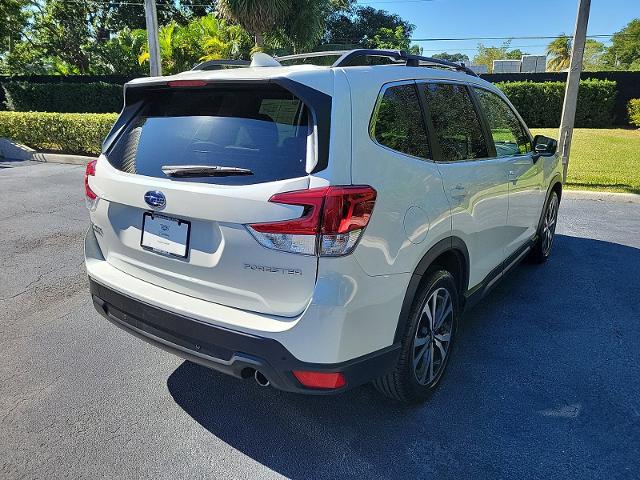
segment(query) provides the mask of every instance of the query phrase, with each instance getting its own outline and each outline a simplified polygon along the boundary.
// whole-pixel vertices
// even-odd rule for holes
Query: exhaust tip
[[[270,382],[266,376],[261,372],[257,370],[256,370],[254,374],[254,378],[257,384],[261,386],[262,387],[268,387],[270,384]]]

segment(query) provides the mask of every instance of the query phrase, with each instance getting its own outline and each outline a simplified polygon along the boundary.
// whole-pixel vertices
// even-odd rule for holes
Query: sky
[[[396,13],[416,26],[413,38],[509,37],[528,36],[555,36],[561,33],[573,34],[578,4],[578,0],[372,0],[358,0],[359,4],[366,5]],[[612,34],[618,31],[634,18],[640,18],[640,0],[592,0],[588,31],[588,35]],[[423,48],[424,56],[445,51],[465,53],[472,59],[479,41],[488,46],[500,46],[503,40],[470,40],[466,41],[439,41],[415,42]],[[511,48],[519,48],[529,54],[543,54],[550,39],[514,39],[511,43]],[[608,39],[597,39],[608,45]]]

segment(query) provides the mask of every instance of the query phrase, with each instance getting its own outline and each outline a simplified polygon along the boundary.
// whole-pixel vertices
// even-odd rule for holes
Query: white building
[[[495,60],[493,62],[493,73],[542,73],[546,71],[546,63],[547,59],[546,55],[523,55],[520,60],[513,60],[509,59]]]

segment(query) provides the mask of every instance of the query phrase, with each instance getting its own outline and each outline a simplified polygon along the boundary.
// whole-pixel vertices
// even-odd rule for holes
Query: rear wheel
[[[559,198],[558,194],[554,189],[551,193],[547,202],[538,234],[538,238],[532,249],[529,259],[535,263],[544,263],[549,258],[553,245],[555,234],[559,204]]]
[[[429,397],[442,378],[450,357],[458,320],[458,295],[453,276],[445,270],[439,270],[429,274],[416,296],[402,340],[400,357],[392,372],[374,381],[376,388],[386,396],[409,403],[423,401]]]

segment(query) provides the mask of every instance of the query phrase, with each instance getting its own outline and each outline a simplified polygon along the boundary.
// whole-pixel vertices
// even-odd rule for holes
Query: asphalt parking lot
[[[640,474],[640,204],[620,200],[602,201],[573,197],[563,199],[554,254],[545,266],[522,265],[485,300],[467,315],[446,377],[429,404],[407,408],[381,397],[369,385],[336,397],[310,397],[278,392],[217,374],[149,346],[109,324],[93,310],[88,294],[82,257],[82,242],[87,223],[82,187],[83,167],[48,164],[1,164],[0,169],[0,478],[346,478],[638,478]]]

